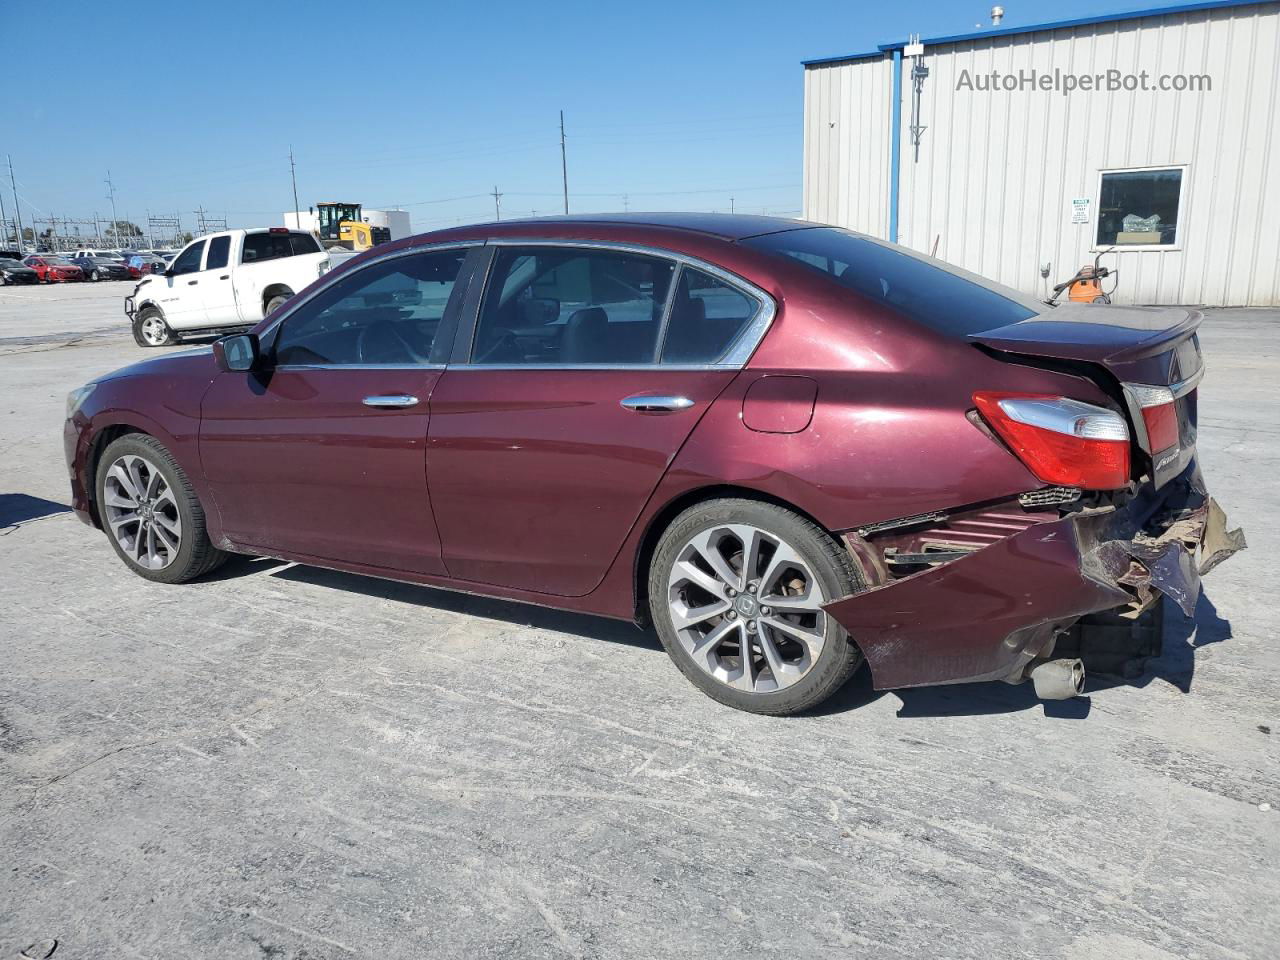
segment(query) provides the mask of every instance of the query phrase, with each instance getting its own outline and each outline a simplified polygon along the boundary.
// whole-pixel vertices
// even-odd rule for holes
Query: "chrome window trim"
[[[672,364],[647,362],[631,364],[617,363],[549,364],[453,364],[447,366],[450,372],[469,370],[510,371],[641,371],[735,371],[741,368],[740,364],[721,363],[709,364]]]
[[[661,369],[676,370],[739,369],[743,367],[760,344],[775,318],[777,310],[775,301],[768,293],[748,280],[723,268],[693,256],[664,248],[623,242],[510,237],[490,238],[487,245],[495,248],[532,246],[595,249],[644,255],[675,262],[678,266],[696,269],[722,281],[757,302],[758,308],[755,314],[716,362],[708,364],[513,364],[491,365],[466,363],[466,367],[481,369],[599,369],[616,370]],[[673,276],[663,322],[664,328],[679,277],[678,269]],[[450,365],[450,369],[464,369],[464,364]],[[485,293],[490,278],[485,277]]]
[[[314,363],[312,364],[295,364],[279,365],[272,368],[275,372],[286,371],[350,370],[442,370],[446,369],[446,364],[425,364],[405,363],[383,364],[351,364],[329,363]]]
[[[332,269],[325,274],[327,281],[314,289],[304,297],[296,297],[287,302],[280,316],[258,334],[260,340],[266,337],[297,311],[336,284],[372,266],[398,258],[424,253],[432,253],[456,249],[468,249],[484,246],[484,241],[452,241],[435,244],[427,244],[388,252],[371,258],[354,271],[340,273],[336,270]],[[334,366],[352,366],[335,364]]]

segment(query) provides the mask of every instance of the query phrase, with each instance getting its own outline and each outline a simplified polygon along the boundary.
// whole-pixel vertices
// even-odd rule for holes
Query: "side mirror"
[[[257,366],[260,359],[260,350],[258,337],[253,334],[238,334],[224,337],[214,342],[212,348],[215,361],[222,372],[249,372]]]

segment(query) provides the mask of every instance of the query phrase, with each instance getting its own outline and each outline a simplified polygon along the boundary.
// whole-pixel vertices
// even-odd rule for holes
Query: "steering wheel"
[[[402,351],[406,362],[425,362],[425,358],[421,357],[414,348],[396,328],[392,322],[384,319],[376,321],[362,329],[357,340],[356,350],[358,361],[362,363],[377,363],[400,362],[375,355],[378,347],[389,342],[395,347]]]
[[[504,350],[510,348],[518,348],[519,342],[514,330],[503,328],[494,343],[472,362],[481,363],[494,362],[495,356],[500,357]]]

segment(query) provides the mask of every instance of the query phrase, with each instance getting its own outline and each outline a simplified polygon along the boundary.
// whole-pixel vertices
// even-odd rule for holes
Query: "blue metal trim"
[[[895,49],[892,53],[892,64],[891,139],[889,217],[889,242],[898,243],[898,215],[900,178],[902,77],[902,49]]]
[[[1201,2],[1185,3],[1139,10],[1057,21],[924,39],[922,43],[926,46],[937,45],[1047,31],[1101,23],[1115,22],[1150,17],[1228,8],[1269,5],[1275,0],[1201,0]],[[906,46],[906,40],[879,45],[877,51],[802,61],[802,65],[806,67],[833,63],[872,59]]]

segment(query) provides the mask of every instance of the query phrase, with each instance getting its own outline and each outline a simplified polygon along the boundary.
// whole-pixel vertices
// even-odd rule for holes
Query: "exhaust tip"
[[[1068,699],[1080,695],[1083,691],[1085,680],[1085,669],[1081,659],[1058,659],[1038,662],[1028,668],[1026,676],[1032,681],[1037,698],[1048,700],[1059,700]]]

